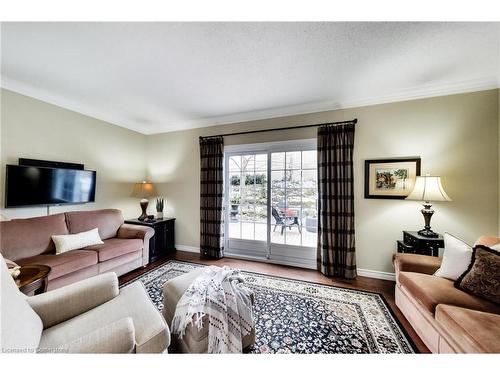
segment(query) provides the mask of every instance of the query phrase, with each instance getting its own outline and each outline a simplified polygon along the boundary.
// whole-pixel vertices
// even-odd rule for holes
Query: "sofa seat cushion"
[[[151,302],[141,282],[134,282],[120,290],[120,295],[101,305],[80,315],[49,328],[43,332],[40,343],[40,348],[50,349],[59,347],[119,320],[128,317],[132,318],[135,333],[136,353],[157,353],[162,352],[170,345],[170,332],[162,316]]]
[[[453,339],[458,345],[464,353],[500,353],[500,315],[471,310],[453,306],[445,305],[438,305],[436,309],[435,319]]]
[[[399,284],[416,299],[419,301],[422,306],[433,315],[438,304],[445,304],[487,312],[500,313],[500,306],[469,294],[455,288],[453,284],[453,281],[435,276],[410,272],[401,272],[399,275]]]
[[[85,246],[85,250],[91,250],[97,252],[98,256],[98,261],[102,262],[130,253],[142,250],[143,246],[143,241],[139,239],[128,239],[112,238],[103,241],[103,244],[94,245],[86,247]]]
[[[20,266],[27,265],[46,265],[52,268],[48,277],[49,281],[85,268],[97,264],[98,260],[97,254],[95,251],[81,250],[73,250],[56,255],[57,254],[44,254],[22,259],[17,262]]]

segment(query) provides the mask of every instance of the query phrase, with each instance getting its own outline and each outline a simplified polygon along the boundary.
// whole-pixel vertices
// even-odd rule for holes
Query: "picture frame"
[[[421,158],[417,157],[404,157],[406,158],[375,159],[365,160],[365,199],[405,199],[411,192],[414,186],[416,180],[416,176],[420,176],[421,170]]]

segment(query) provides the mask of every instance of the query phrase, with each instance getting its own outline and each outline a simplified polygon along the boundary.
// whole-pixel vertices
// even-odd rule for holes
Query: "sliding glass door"
[[[226,147],[225,179],[226,191],[226,255],[265,260],[280,263],[315,268],[316,260],[317,225],[317,186],[316,145],[315,140],[307,140]]]

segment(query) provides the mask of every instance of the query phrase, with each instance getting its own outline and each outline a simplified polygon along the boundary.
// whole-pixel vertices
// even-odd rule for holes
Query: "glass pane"
[[[245,185],[249,186],[253,186],[255,182],[255,176],[253,172],[252,172],[248,174],[247,173],[243,173],[242,176],[244,177]]]
[[[305,207],[309,207],[313,208],[317,207],[318,196],[317,195],[317,190],[312,188],[302,189],[302,203]]]
[[[229,238],[231,238],[240,239],[241,237],[240,222],[236,221],[237,222],[232,222],[230,221],[228,226],[229,234]]]
[[[229,176],[228,237],[266,242],[269,230],[271,242],[275,244],[316,247],[317,237],[317,154],[316,150],[252,154],[229,157]],[[271,227],[267,228],[268,198],[274,212],[270,219]],[[268,157],[271,157],[271,176],[268,175]],[[268,179],[270,179],[271,196],[267,197]]]
[[[271,220],[271,243],[284,244],[285,242],[285,232],[286,227],[284,225],[284,220],[283,216],[280,211],[280,210],[275,207],[275,211],[274,209]]]
[[[254,240],[254,223],[242,222],[242,226],[241,237],[242,239],[253,240]]]
[[[317,153],[316,149],[311,151],[303,151],[302,154],[302,168],[305,169],[317,169]]]
[[[296,188],[300,188],[301,186],[301,170],[288,170],[284,173],[286,173],[286,188],[289,189]]]
[[[240,188],[237,186],[230,186],[229,193],[229,200],[231,204],[238,204],[240,203],[241,197]]]
[[[272,207],[273,207],[278,210],[284,210],[286,205],[285,198],[285,191],[281,189],[275,189],[277,190],[272,190],[272,203],[271,201]]]
[[[290,208],[286,210],[286,230],[285,243],[290,245],[301,246],[301,239],[300,216],[300,209],[294,209]]]
[[[305,188],[317,188],[317,171],[315,170],[303,170],[302,173],[302,187]]]
[[[299,189],[288,189],[286,193],[287,203],[286,209],[290,210],[300,210],[301,208],[301,190]]]
[[[305,209],[304,212],[304,216],[302,230],[302,246],[313,247],[317,247],[317,211],[313,210]]]
[[[267,223],[262,224],[256,223],[255,226],[255,240],[262,241],[267,241]]]
[[[272,189],[283,188],[285,187],[285,172],[283,171],[272,171],[271,174],[271,187]]]
[[[266,171],[262,171],[260,172],[256,172],[255,175],[255,184],[257,188],[266,188],[267,190],[267,173]]]
[[[261,205],[256,205],[255,208],[255,220],[256,222],[267,223],[267,206]]]
[[[254,171],[255,163],[255,159],[254,155],[242,155],[241,158],[241,167],[242,171],[247,172],[253,173]]]
[[[231,156],[229,159],[229,171],[241,172],[241,156]]]
[[[254,204],[259,205],[267,205],[267,188],[257,186],[255,189],[255,199]]]
[[[267,172],[267,154],[257,154],[255,157],[255,170],[258,171],[263,171]]]
[[[241,221],[254,221],[255,219],[255,215],[254,206],[250,204],[246,204],[244,205],[240,205],[240,213]]]
[[[240,173],[236,172],[230,172],[229,174],[230,186],[233,187],[239,187],[241,183]]]
[[[300,150],[295,152],[286,152],[286,169],[300,169],[301,167],[301,154]]]
[[[255,205],[257,203],[258,195],[258,191],[254,188],[256,187],[252,187],[247,189],[247,200],[249,204]]]
[[[283,152],[281,153],[272,153],[271,156],[271,169],[274,170],[280,170],[285,169],[285,153]]]

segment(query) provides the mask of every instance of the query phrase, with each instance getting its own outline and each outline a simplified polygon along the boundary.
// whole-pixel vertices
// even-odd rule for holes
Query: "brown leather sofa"
[[[412,254],[403,254],[397,253],[393,258],[396,274],[395,302],[420,337],[432,353],[500,353],[500,306],[496,304],[464,292],[454,287],[453,281],[434,276],[433,273],[440,267],[441,259],[436,257]],[[476,243],[491,246],[500,242],[500,237],[485,237],[480,238]]]
[[[114,209],[106,209],[93,211],[75,211],[40,217],[0,222],[0,251],[4,257],[13,261],[22,266],[32,264],[51,266],[48,286],[49,290],[58,288],[67,284],[106,272],[115,272],[118,276],[145,265],[149,262],[149,240],[154,234],[154,230],[149,227],[125,224],[121,211]],[[91,246],[81,249],[70,251],[55,255],[55,246],[50,235],[73,234],[93,229],[97,227],[104,244]]]

